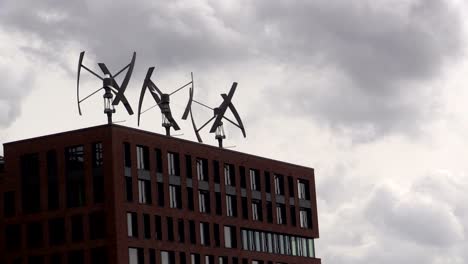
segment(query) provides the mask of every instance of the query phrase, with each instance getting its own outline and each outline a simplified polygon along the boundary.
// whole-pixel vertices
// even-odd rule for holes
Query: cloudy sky
[[[227,92],[233,80],[239,83],[234,102],[247,128],[246,140],[234,127],[226,126],[229,139],[225,144],[241,151],[314,167],[316,171],[320,234],[316,244],[317,255],[326,263],[338,264],[391,263],[468,263],[468,109],[468,59],[466,50],[468,6],[461,0],[357,0],[269,1],[227,0],[181,1],[40,1],[0,0],[0,143],[106,123],[100,96],[83,103],[83,116],[78,115],[76,104],[76,69],[79,52],[86,50],[85,64],[98,71],[96,62],[105,62],[114,72],[127,63],[133,51],[137,51],[136,68],[126,94],[136,111],[141,82],[148,67],[156,66],[154,80],[162,89],[170,91],[187,82],[194,71],[197,99],[212,106],[220,103],[220,93]],[[162,133],[160,114],[155,110],[143,114],[141,129]],[[182,92],[172,99],[175,116],[181,116],[188,94]],[[136,116],[126,116],[121,105],[114,119],[126,126],[136,127]],[[97,88],[100,82],[83,73],[83,94]],[[195,140],[190,123],[180,121],[184,138]],[[208,114],[204,108],[193,108],[199,122]],[[203,135],[206,144],[216,144],[212,134]],[[148,99],[144,106],[152,106]]]

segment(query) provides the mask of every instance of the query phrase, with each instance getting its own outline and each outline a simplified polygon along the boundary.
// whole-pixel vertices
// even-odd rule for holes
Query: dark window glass
[[[266,203],[267,213],[267,219],[268,223],[273,223],[273,209],[272,202],[268,202]]]
[[[224,164],[224,169],[225,185],[228,186],[236,186],[235,173],[235,166],[231,164]]]
[[[200,181],[208,181],[208,160],[203,158],[198,158],[196,159],[196,163],[197,179]]]
[[[84,251],[82,250],[76,250],[74,251],[70,251],[68,254],[68,264],[84,264]]]
[[[15,215],[16,213],[15,194],[15,192],[14,191],[4,192],[4,216],[7,217],[11,217]]]
[[[242,214],[242,218],[244,219],[248,219],[248,206],[247,199],[246,197],[242,197],[241,200]]]
[[[182,219],[178,219],[178,241],[182,243],[186,242],[185,241],[185,229],[184,220]]]
[[[83,235],[84,231],[83,224],[83,217],[80,215],[76,215],[71,217],[71,229],[72,241],[74,242],[78,242],[83,240]]]
[[[58,218],[54,219],[50,219],[48,222],[49,234],[49,244],[52,245],[60,245],[65,243],[65,223],[64,218]]]
[[[168,160],[168,171],[169,175],[175,175],[180,176],[180,161],[179,154],[174,152],[168,152],[168,156],[167,154]]]
[[[216,247],[220,247],[220,235],[219,224],[214,224],[214,239],[215,245]]]
[[[191,156],[189,155],[185,155],[186,172],[186,177],[188,178],[192,178],[192,171]]]
[[[48,210],[54,210],[59,208],[59,191],[58,174],[57,159],[57,155],[55,150],[51,150],[46,153],[47,168],[48,202]]]
[[[38,248],[43,247],[43,235],[42,224],[39,222],[35,222],[27,224],[27,244],[28,248]]]
[[[222,206],[221,193],[217,192],[215,194],[216,211],[215,209],[217,215],[222,215]]]
[[[106,216],[104,212],[100,211],[101,212],[94,212],[89,215],[89,229],[90,239],[93,240],[100,239],[104,239],[106,236],[106,231],[107,227],[106,222]]]
[[[200,244],[205,246],[209,246],[210,244],[210,232],[209,223],[201,222],[200,223]]]
[[[124,177],[125,179],[125,186],[126,198],[127,202],[132,202],[133,200],[133,195],[132,178],[130,177]]]
[[[271,189],[270,174],[268,171],[265,171],[264,175],[265,177],[265,192],[267,193],[271,193]]]
[[[94,203],[100,203],[104,202],[104,177],[102,165],[103,165],[103,149],[102,144],[103,143],[99,142],[93,144],[93,162],[92,160],[93,168],[93,199]]]
[[[151,234],[150,219],[150,215],[146,214],[143,214],[144,233],[144,238],[147,239],[151,239]]]
[[[17,224],[13,224],[11,225],[7,225],[5,229],[5,245],[7,250],[16,250],[21,248],[22,238],[21,225]]]
[[[289,197],[295,197],[294,192],[294,182],[292,177],[290,176],[287,177],[288,181],[288,187]]]
[[[21,156],[20,161],[21,166],[21,170],[22,202],[23,212],[27,213],[38,212],[40,209],[40,182],[39,161],[39,157],[37,153],[33,154],[29,154]]]
[[[44,256],[29,256],[28,259],[28,264],[44,264]]]
[[[192,220],[190,220],[189,223],[189,229],[190,243],[192,244],[196,244],[196,237],[195,222]]]
[[[156,264],[156,254],[155,249],[150,248],[149,251],[149,263],[152,264]]]
[[[138,237],[138,220],[137,213],[133,212],[127,212],[127,227],[128,237]]]
[[[219,161],[215,160],[213,161],[213,165],[214,179],[215,183],[220,183],[220,178],[219,165]]]
[[[164,172],[163,171],[163,170],[162,153],[160,149],[155,149],[156,159],[156,171],[160,173]]]
[[[174,232],[173,219],[172,217],[168,217],[166,218],[167,224],[168,240],[170,241],[174,241]]]
[[[61,264],[63,263],[62,259],[62,255],[58,253],[55,253],[50,256],[50,264]],[[96,263],[91,263],[94,264]]]
[[[137,169],[144,170],[149,170],[149,148],[145,146],[138,145],[136,146],[137,158]]]
[[[84,163],[84,150],[82,145],[65,148],[67,149],[65,150],[66,162],[66,187],[67,207],[77,207],[85,205],[85,186]]]
[[[189,210],[193,211],[194,209],[194,205],[193,192],[193,188],[189,187],[186,188],[187,192],[188,206]]]
[[[138,179],[138,195],[139,203],[142,204],[150,204],[152,203],[151,188],[151,181],[149,180]]]
[[[107,264],[108,262],[107,250],[106,247],[100,247],[96,248],[92,248],[91,251],[91,264]]]
[[[187,263],[186,256],[185,252],[180,252],[179,255],[179,263],[181,264],[185,264]]]
[[[291,224],[294,226],[296,226],[296,211],[295,206],[290,206],[290,214]]]
[[[283,175],[277,174],[274,175],[275,190],[275,194],[280,195],[284,195],[284,179]]]
[[[161,216],[157,215],[155,217],[155,227],[156,239],[158,240],[162,240],[162,229]]]
[[[191,253],[191,264],[201,264],[201,259],[199,254],[195,253]]]
[[[160,182],[157,183],[158,195],[158,204],[160,207],[164,207],[164,184]]]
[[[124,142],[124,166],[127,167],[131,167],[131,152],[130,143],[126,142]]]
[[[232,257],[232,264],[238,264],[238,262],[239,264],[238,257]]]
[[[246,182],[245,167],[241,166],[239,167],[240,181],[241,188],[246,188]]]

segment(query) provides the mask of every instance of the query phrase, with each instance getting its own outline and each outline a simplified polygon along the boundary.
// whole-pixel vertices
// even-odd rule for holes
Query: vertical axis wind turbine
[[[104,63],[98,63],[98,65],[104,74],[103,77],[93,71],[84,65],[82,64],[85,52],[83,50],[80,54],[78,65],[77,80],[77,101],[79,114],[82,115],[80,104],[101,90],[104,90],[103,100],[104,98],[104,112],[107,116],[108,120],[108,124],[112,124],[112,114],[115,113],[115,106],[122,102],[129,115],[133,115],[133,111],[127,99],[124,94],[132,74],[135,62],[136,54],[134,51],[131,62],[115,74],[113,76],[107,67]],[[97,90],[80,100],[80,76],[82,67],[103,82],[103,86]],[[115,78],[126,69],[127,71],[125,77],[120,85],[116,82]],[[115,98],[113,98],[115,93]]]
[[[191,81],[177,89],[171,93],[167,94],[162,92],[158,87],[151,79],[155,67],[150,67],[147,72],[140,95],[138,110],[138,127],[140,124],[140,116],[144,113],[153,108],[157,106],[160,108],[162,116],[162,126],[165,128],[167,136],[170,136],[170,130],[171,126],[175,131],[180,130],[179,126],[173,117],[170,107],[170,96],[178,92],[183,89],[192,84],[193,87],[193,74],[191,74]],[[146,90],[148,90],[157,104],[141,112],[142,105]]]
[[[209,132],[211,133],[215,133],[215,137],[218,141],[219,147],[222,148],[223,146],[223,141],[226,137],[224,129],[222,119],[226,120],[237,127],[241,130],[245,139],[246,135],[244,126],[240,117],[236,109],[232,103],[232,99],[234,95],[237,85],[234,81],[228,94],[221,94],[223,101],[218,107],[214,108],[211,107],[194,99],[193,98],[194,89],[192,80],[192,87],[189,94],[189,100],[186,107],[182,117],[183,120],[186,120],[189,113],[190,115],[194,131],[197,138],[200,143],[203,142],[199,134],[200,131],[212,121],[214,120],[213,124]],[[207,121],[198,129],[196,125],[193,117],[192,110],[192,103],[196,103],[200,105],[213,111],[213,116]],[[226,117],[225,114],[229,107],[237,122],[235,122]]]

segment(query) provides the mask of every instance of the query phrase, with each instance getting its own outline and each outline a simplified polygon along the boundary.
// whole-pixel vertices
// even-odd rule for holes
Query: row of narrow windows
[[[24,263],[23,259],[27,261],[26,263],[31,264],[45,264],[43,263],[58,264],[65,263],[65,259],[68,264],[82,264],[86,263],[85,259],[86,257],[85,250],[73,250],[66,252],[59,252],[48,255],[34,255],[26,257],[20,257],[13,260],[12,264],[20,264]],[[89,251],[90,264],[105,264],[109,263],[108,258],[108,252],[106,247],[97,247],[95,248],[91,248]]]
[[[19,250],[24,247],[32,249],[45,247],[45,242],[50,246],[59,246],[74,243],[82,242],[85,238],[84,221],[87,219],[82,215],[75,215],[68,219],[69,223],[67,227],[66,219],[62,217],[50,219],[44,223],[40,221],[23,224],[11,224],[5,226],[5,248],[8,250]],[[106,228],[107,226],[105,213],[101,211],[99,211],[88,214],[88,238],[91,240],[97,240],[106,238]],[[26,231],[26,241],[22,241],[23,236],[21,234]],[[48,241],[45,241],[45,231],[48,232]],[[70,228],[70,237],[67,237],[67,228]],[[47,231],[43,229],[47,227]]]
[[[218,224],[212,224],[205,222],[197,222],[193,220],[186,220],[181,218],[175,219],[172,217],[164,217],[157,215],[152,216],[148,214],[142,214],[143,230],[140,231],[138,227],[138,215],[134,212],[127,212],[127,234],[129,238],[139,238],[160,240],[183,243],[198,244],[204,246],[208,246],[221,247],[221,232],[223,232],[224,242],[224,248],[238,248],[236,227],[232,226],[221,226]],[[211,241],[210,234],[213,234],[214,241]],[[152,220],[154,224],[151,224]]]
[[[287,264],[285,263],[268,261],[258,260],[250,260],[250,261],[246,258],[232,257],[224,256],[204,255],[197,253],[192,253],[180,252],[161,250],[156,251],[154,248],[149,248],[147,254],[148,254],[149,264],[157,264],[155,263],[167,264],[229,264]],[[145,264],[145,251],[143,248],[133,247],[128,247],[128,264]]]
[[[290,197],[295,197],[294,189],[296,186],[299,199],[310,200],[310,192],[309,181],[304,179],[297,179],[295,186],[293,177],[287,176],[287,183]],[[137,161],[137,169],[146,170],[150,170],[149,165],[149,148],[141,145],[136,145]],[[180,158],[179,153],[167,151],[168,174],[173,175],[180,176]],[[196,168],[196,173],[198,181],[208,181],[208,160],[203,158],[195,158]],[[224,179],[225,186],[236,186],[236,174],[234,165],[227,163],[223,165]],[[256,169],[249,169],[249,177],[250,189],[254,191],[262,191],[260,171]],[[273,174],[274,192],[278,195],[285,195],[285,177],[280,174]],[[156,163],[156,172],[163,173],[162,151],[159,149],[155,149]],[[126,167],[131,167],[130,143],[124,143],[124,163]],[[213,160],[214,183],[220,183],[220,165],[219,161]],[[241,188],[247,188],[246,169],[240,165],[239,170]],[[191,155],[185,155],[186,175],[187,178],[192,178]],[[270,172],[264,171],[265,192],[271,193]]]

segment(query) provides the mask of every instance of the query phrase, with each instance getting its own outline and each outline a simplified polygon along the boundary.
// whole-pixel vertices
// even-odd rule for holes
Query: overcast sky
[[[224,144],[241,151],[313,167],[316,171],[320,237],[316,242],[317,255],[326,263],[336,264],[393,263],[468,263],[468,104],[468,59],[466,50],[468,8],[462,0],[348,0],[270,1],[228,0],[182,1],[42,1],[0,0],[0,143],[106,123],[100,95],[82,104],[83,116],[78,115],[76,104],[76,71],[79,52],[86,50],[84,64],[98,71],[97,62],[105,62],[114,72],[129,62],[133,51],[137,51],[136,66],[126,94],[135,109],[147,67],[156,66],[153,80],[164,90],[171,91],[190,80],[190,72],[194,72],[196,98],[213,107],[221,102],[220,94],[228,91],[233,81],[240,83],[233,100],[247,128],[247,138],[243,139],[239,130],[226,124],[228,139]],[[143,114],[141,129],[162,133],[160,112],[154,110]],[[185,90],[172,99],[174,115],[180,118],[189,93]],[[115,117],[122,125],[136,127],[136,115],[128,116],[120,105]],[[100,82],[84,72],[83,77],[83,94],[99,87]],[[190,122],[179,121],[185,139],[195,140]],[[210,114],[206,109],[194,107],[194,114],[198,122]],[[212,134],[203,133],[205,144],[216,144]],[[148,99],[144,106],[152,106]]]

